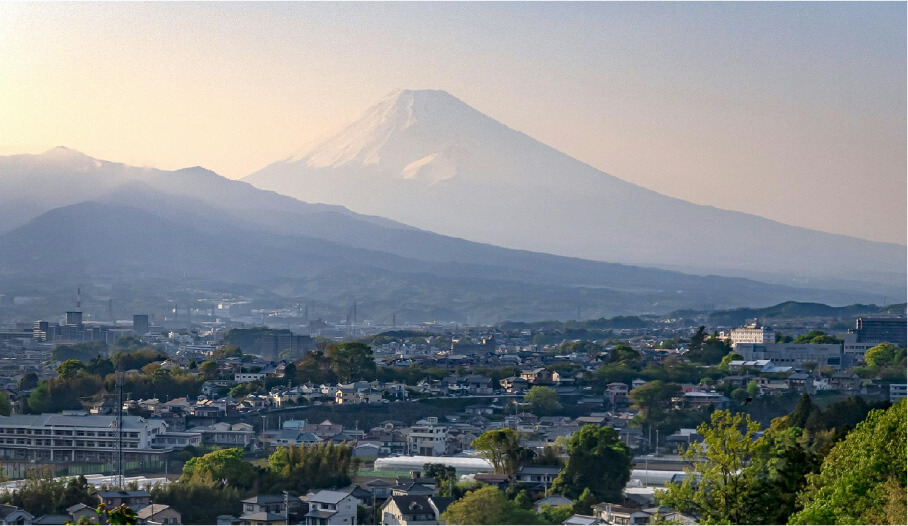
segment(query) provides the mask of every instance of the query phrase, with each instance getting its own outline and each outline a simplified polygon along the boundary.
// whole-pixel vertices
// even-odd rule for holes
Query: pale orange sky
[[[906,243],[906,16],[905,3],[641,4],[472,4],[0,3],[0,154],[38,152],[62,144],[98,158],[170,169],[201,165],[233,178],[242,177],[337,129],[394,88],[444,89],[499,121],[613,175],[657,191],[694,202],[753,213],[791,224],[876,240]]]

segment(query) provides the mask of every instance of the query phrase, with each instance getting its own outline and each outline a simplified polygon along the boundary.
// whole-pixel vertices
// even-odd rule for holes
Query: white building
[[[770,330],[760,325],[756,319],[750,323],[742,327],[737,328],[730,330],[730,337],[733,349],[738,343],[752,343],[757,344],[770,343],[774,341],[774,335]]]
[[[321,490],[315,493],[310,493],[305,499],[309,506],[309,511],[305,516],[305,525],[356,525],[358,499],[348,491],[341,491]]]
[[[410,428],[407,439],[408,441],[408,448],[411,454],[426,456],[443,456],[446,452],[447,427],[438,425],[438,421],[437,417],[430,417],[426,419],[418,421],[415,425]]]
[[[38,462],[112,462],[117,450],[117,430],[116,417],[111,415],[89,415],[83,412],[72,412],[62,414],[16,415],[6,417],[0,416],[0,459],[32,460]],[[166,433],[166,424],[160,419],[147,419],[137,416],[123,415],[122,440],[125,460],[162,460],[170,448],[156,442],[158,436]]]
[[[234,377],[234,381],[238,383],[245,383],[257,381],[262,380],[267,375],[264,373],[235,373]]]

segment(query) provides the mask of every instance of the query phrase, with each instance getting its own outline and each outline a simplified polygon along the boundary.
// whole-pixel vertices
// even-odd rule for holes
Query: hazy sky
[[[201,164],[231,178],[240,178],[336,130],[394,88],[442,88],[505,124],[618,177],[693,202],[749,212],[787,223],[871,239],[904,243],[906,238],[906,3],[809,3],[590,3],[578,4],[402,3],[398,4],[144,3],[0,3],[0,154],[35,152],[62,144],[99,158],[171,169]]]

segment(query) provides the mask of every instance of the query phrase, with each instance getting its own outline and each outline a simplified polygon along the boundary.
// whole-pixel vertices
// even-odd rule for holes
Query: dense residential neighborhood
[[[132,325],[85,323],[80,312],[67,312],[63,325],[36,321],[30,329],[6,328],[0,341],[8,416],[0,416],[0,461],[7,476],[25,478],[39,466],[66,485],[81,475],[104,482],[83,484],[87,498],[47,512],[11,505],[28,484],[7,483],[7,523],[45,524],[98,516],[97,505],[129,507],[140,524],[182,524],[186,514],[225,524],[456,524],[464,512],[458,499],[479,498],[476,488],[495,487],[533,514],[532,522],[574,524],[647,524],[662,521],[697,522],[696,510],[666,506],[658,491],[682,483],[695,462],[683,452],[705,442],[704,428],[715,410],[749,414],[764,426],[793,411],[808,397],[829,403],[891,404],[904,397],[905,317],[860,317],[844,330],[840,321],[819,318],[781,320],[771,328],[752,318],[736,327],[705,328],[706,319],[604,320],[573,328],[555,324],[504,324],[492,327],[416,327],[386,330],[340,326],[347,336],[297,335],[288,331],[203,324],[169,332],[149,324],[147,316],[135,316]],[[627,456],[628,468],[615,492],[589,493],[590,488],[570,488],[562,475],[573,454],[571,441],[593,430],[606,430]],[[165,487],[200,483],[193,465],[221,451],[237,451],[236,461],[262,471],[256,484],[219,482],[222,514],[183,509]],[[290,483],[275,494],[256,490],[307,467],[281,468],[292,455],[331,455],[329,448],[343,450],[349,470],[331,475],[344,486]],[[503,465],[492,452],[507,442],[514,459]]]

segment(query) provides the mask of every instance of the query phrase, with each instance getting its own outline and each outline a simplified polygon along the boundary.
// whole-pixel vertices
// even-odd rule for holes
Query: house
[[[413,496],[391,496],[381,507],[381,525],[406,525],[410,524],[427,525],[434,525],[439,524],[439,518],[454,499],[449,497]]]
[[[627,403],[629,390],[627,384],[620,382],[612,382],[607,385],[606,392],[606,396],[612,405],[621,405]]]
[[[125,505],[135,510],[149,505],[150,501],[150,495],[148,491],[142,490],[119,491],[116,490],[112,491],[98,491],[95,494],[100,504],[104,504],[108,508],[114,508],[121,505]]]
[[[790,391],[812,394],[816,393],[815,392],[813,378],[808,373],[802,372],[793,372],[786,379]]]
[[[239,517],[240,524],[249,525],[266,525],[287,524],[287,518],[283,515],[263,511],[252,513],[244,514]]]
[[[696,408],[709,406],[713,406],[718,409],[726,409],[730,403],[730,399],[721,394],[714,391],[707,392],[697,391],[690,391],[683,394],[680,400],[684,408]]]
[[[489,395],[493,394],[493,382],[491,378],[477,375],[471,375],[464,378],[464,382],[466,386],[467,392],[471,395]]]
[[[407,435],[408,449],[411,454],[425,456],[442,456],[446,453],[447,445],[447,427],[438,425],[438,421],[437,417],[429,417],[425,419],[417,421],[409,430]]]
[[[555,506],[572,505],[573,501],[572,500],[560,495],[551,495],[539,500],[534,503],[534,508],[538,514],[542,513],[545,506]]]
[[[529,388],[529,382],[521,377],[508,377],[500,380],[499,383],[504,391],[509,394],[521,393],[527,391]]]
[[[474,480],[483,484],[496,486],[502,491],[506,490],[509,483],[509,478],[506,474],[484,473],[478,473],[473,476]]]
[[[553,373],[544,368],[536,368],[534,369],[526,370],[521,372],[520,377],[529,383],[534,384],[553,383]]]
[[[628,526],[639,525],[644,525],[649,523],[651,515],[639,508],[628,507],[610,503],[601,503],[593,506],[595,517],[604,524]]]
[[[830,389],[848,392],[861,390],[862,382],[861,378],[855,373],[849,373],[839,372],[832,375],[830,379]]]
[[[181,514],[177,511],[168,505],[162,504],[151,504],[143,508],[136,513],[136,517],[139,524],[181,525]]]
[[[551,487],[553,482],[563,468],[556,466],[522,466],[516,474],[515,479],[516,482],[536,487],[545,488]]]
[[[602,524],[602,522],[594,516],[578,514],[574,514],[563,522],[562,525],[577,526],[584,526]]]
[[[5,525],[24,524],[22,525],[32,524],[35,517],[26,511],[16,506],[0,504],[0,524]]]
[[[397,485],[391,488],[391,492],[392,496],[429,496],[434,495],[435,491],[433,488],[414,482],[405,482],[407,483]]]
[[[69,515],[71,521],[76,524],[79,524],[80,520],[98,521],[98,516],[96,510],[84,504],[80,503],[67,508],[66,511]]]
[[[309,505],[309,509],[304,518],[306,525],[323,525],[327,524],[336,525],[357,525],[357,507],[359,500],[349,491],[321,490],[315,493],[311,493],[304,498]]]
[[[362,458],[374,458],[379,456],[381,448],[379,444],[372,442],[359,442],[353,448],[353,457]]]
[[[285,496],[277,494],[264,494],[241,500],[243,507],[243,513],[246,514],[262,512],[268,512],[283,515],[285,512]]]
[[[366,490],[370,492],[374,497],[376,499],[385,499],[391,496],[391,488],[397,484],[381,479],[376,479],[366,483]]]

